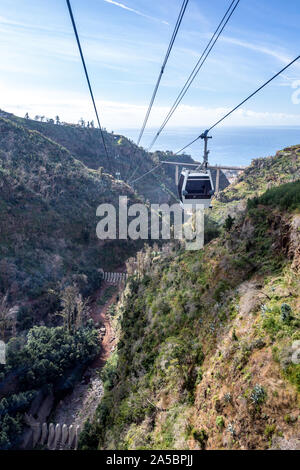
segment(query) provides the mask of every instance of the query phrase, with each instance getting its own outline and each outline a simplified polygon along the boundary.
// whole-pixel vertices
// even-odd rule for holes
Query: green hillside
[[[117,305],[114,320],[119,332],[118,348],[103,371],[105,394],[93,422],[87,424],[81,438],[81,449],[263,449],[297,445],[300,428],[300,366],[292,361],[300,336],[300,250],[299,146],[279,153],[274,158],[255,161],[237,183],[221,194],[217,206],[219,212],[227,199],[239,204],[241,199],[245,201],[237,219],[227,223],[219,237],[208,244],[202,252],[194,253],[170,249],[159,254],[147,250],[139,254],[139,274],[131,278],[121,302]],[[268,183],[277,186],[266,191]],[[247,209],[247,197],[256,195],[255,199],[250,198]],[[297,180],[284,186],[279,183]]]
[[[82,433],[80,447],[86,449],[265,449],[282,445],[292,446],[299,433],[300,366],[291,360],[300,342],[299,276],[300,272],[300,146],[288,148],[269,158],[255,160],[236,182],[221,192],[214,202],[214,209],[206,215],[206,246],[202,252],[187,252],[177,244],[149,247],[142,248],[143,244],[129,241],[101,242],[96,237],[96,209],[102,202],[118,204],[119,195],[126,195],[130,203],[140,201],[138,193],[145,199],[161,202],[176,199],[173,168],[167,167],[133,187],[116,179],[106,169],[97,129],[27,120],[6,114],[0,120],[0,321],[2,339],[9,340],[7,364],[0,367],[0,448],[18,448],[25,425],[24,414],[39,393],[53,393],[58,398],[73,389],[87,366],[99,352],[99,334],[89,317],[86,299],[97,291],[101,283],[100,268],[112,271],[126,262],[130,278],[122,298],[109,312],[117,335],[117,347],[102,371],[105,393],[95,416]],[[135,169],[136,178],[163,159],[176,160],[172,153],[148,154],[139,148],[132,158],[132,144],[124,137],[106,133],[111,153],[121,150],[111,173]]]
[[[232,215],[237,213],[245,207],[247,198],[258,196],[267,190],[282,184],[300,179],[300,145],[289,147],[277,152],[275,156],[271,156],[267,158],[254,159],[249,167],[244,170],[235,183],[223,190],[213,202],[214,210],[211,215],[215,220],[220,219],[223,224],[228,214]]]
[[[10,121],[0,118],[0,170],[1,174],[0,187],[0,291],[2,295],[7,295],[13,304],[27,304],[26,317],[30,317],[33,325],[37,320],[36,315],[45,319],[52,308],[48,298],[50,289],[59,290],[61,286],[74,281],[80,284],[84,295],[91,293],[100,285],[99,268],[112,269],[124,263],[130,253],[135,253],[136,246],[127,241],[102,243],[96,236],[96,227],[98,220],[96,216],[96,208],[103,202],[117,204],[119,195],[127,195],[130,201],[137,200],[131,188],[100,171],[89,169],[71,155],[66,149],[35,131],[30,131]]]
[[[167,159],[167,153],[151,154],[147,152],[142,148],[137,146],[131,141],[122,135],[118,135],[104,131],[104,135],[109,157],[109,162],[107,160],[99,129],[83,126],[64,123],[55,124],[53,120],[50,122],[42,122],[30,119],[24,119],[2,111],[1,110],[0,115],[28,129],[37,131],[47,137],[69,150],[72,155],[74,156],[86,166],[91,169],[97,170],[101,167],[114,176],[119,172],[123,181],[130,182],[140,177],[153,168],[159,163],[159,159]],[[174,202],[174,195],[177,199],[177,190],[173,173],[169,174],[167,169],[163,167],[156,173],[150,173],[148,177],[136,182],[134,185],[135,190],[143,197],[151,202],[156,203],[168,202],[170,199]],[[185,158],[181,161],[192,161],[189,157]]]

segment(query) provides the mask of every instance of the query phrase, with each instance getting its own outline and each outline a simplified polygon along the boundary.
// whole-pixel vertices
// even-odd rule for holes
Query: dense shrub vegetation
[[[297,182],[287,183],[280,186],[272,188],[268,190],[262,195],[258,197],[248,200],[248,209],[254,208],[261,204],[262,205],[277,207],[281,209],[292,210],[300,208],[300,181],[295,181]]]
[[[43,386],[54,387],[68,381],[74,369],[81,365],[88,364],[95,356],[99,349],[98,333],[93,326],[93,321],[85,327],[79,328],[76,332],[70,333],[62,327],[50,328],[36,326],[29,331],[25,340],[21,337],[10,339],[7,348],[7,364],[0,367],[0,382],[4,384],[11,376],[15,376],[16,382],[15,388],[20,392],[0,399],[0,448],[9,448],[15,445],[23,428],[24,420],[24,413],[29,407],[38,390]]]
[[[7,361],[7,369],[18,369],[21,371],[18,378],[21,388],[29,388],[31,383],[38,387],[48,383],[52,383],[62,376],[63,372],[79,363],[88,363],[95,355],[98,347],[97,332],[92,326],[80,329],[73,334],[68,333],[63,327],[49,328],[36,326],[28,332],[26,344],[22,347],[22,339],[16,338],[12,339],[8,344]]]

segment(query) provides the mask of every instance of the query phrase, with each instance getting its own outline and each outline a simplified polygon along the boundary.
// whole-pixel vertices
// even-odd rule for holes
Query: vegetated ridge
[[[78,125],[64,123],[50,119],[47,123],[36,120],[21,118],[0,110],[0,115],[25,128],[36,131],[69,150],[72,155],[90,169],[97,170],[102,167],[106,173],[110,173],[115,177],[118,172],[122,180],[129,182],[139,178],[159,163],[159,154],[162,159],[166,159],[168,153],[150,154],[127,138],[123,136],[103,131],[109,157],[108,162],[105,152],[99,129],[95,128],[82,120]],[[174,175],[168,173],[164,166],[158,172],[150,173],[147,178],[142,179],[134,184],[134,188],[141,197],[154,203],[168,202],[171,198],[175,203],[177,196],[177,192]],[[189,157],[184,157],[182,161],[193,162]]]

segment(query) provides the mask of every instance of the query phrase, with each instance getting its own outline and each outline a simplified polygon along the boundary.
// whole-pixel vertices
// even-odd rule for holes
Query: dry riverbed
[[[115,291],[107,301],[102,306],[100,299],[104,299],[111,288],[110,284],[104,283],[100,290],[96,294],[92,300],[91,309],[91,315],[97,325],[101,325],[102,331],[99,328],[99,340],[101,343],[101,349],[99,353],[85,373],[81,382],[76,385],[72,393],[64,398],[58,405],[52,417],[51,421],[56,423],[79,426],[82,428],[87,419],[92,418],[101,400],[103,393],[103,385],[100,376],[101,370],[115,346],[115,336],[111,324],[108,312],[110,307],[115,303],[119,292],[123,287],[122,285],[115,287]],[[105,327],[105,335],[103,329]]]

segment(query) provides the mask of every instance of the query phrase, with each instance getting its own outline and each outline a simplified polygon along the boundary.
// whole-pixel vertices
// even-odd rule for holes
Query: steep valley
[[[208,243],[202,252],[193,253],[171,248],[157,253],[148,248],[139,254],[138,261],[131,261],[133,275],[128,283],[123,297],[116,307],[119,329],[118,347],[103,370],[104,396],[93,420],[87,423],[80,442],[81,449],[211,449],[300,449],[299,391],[300,297],[299,269],[300,265],[300,189],[299,184],[300,146],[282,150],[274,157],[254,161],[236,183],[221,193],[210,216],[222,226],[218,237]]]
[[[105,132],[111,161],[108,168],[97,128],[22,119],[0,111],[0,339],[7,343],[7,362],[0,366],[0,449],[18,449],[30,431],[25,415],[39,415],[39,403],[51,397],[47,420],[81,426],[80,449],[167,449],[239,449],[300,448],[300,366],[297,358],[300,353],[300,146],[287,148],[266,159],[256,159],[228,188],[226,182],[205,217],[206,245],[202,251],[190,252],[179,242],[151,244],[131,240],[99,241],[96,236],[96,208],[103,202],[117,205],[119,196],[125,194],[130,202],[170,202],[177,198],[173,170],[167,167],[132,186],[132,173],[136,179],[163,160],[182,161],[170,152],[148,153],[124,137]],[[125,271],[129,279],[117,290],[103,281],[102,271]],[[119,171],[123,178],[114,177]]]

